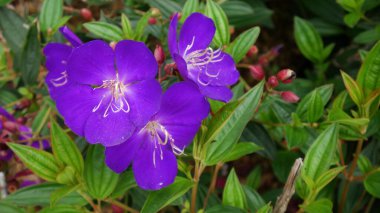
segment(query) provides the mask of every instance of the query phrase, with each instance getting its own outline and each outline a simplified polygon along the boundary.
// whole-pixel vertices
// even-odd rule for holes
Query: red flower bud
[[[293,70],[289,69],[284,69],[280,71],[277,74],[277,78],[285,84],[290,83],[296,78],[296,74]]]
[[[247,57],[251,57],[257,54],[258,53],[258,49],[256,45],[253,45],[249,50],[246,55]]]
[[[151,16],[148,20],[148,24],[151,25],[155,25],[157,22],[156,18],[152,17]]]
[[[159,65],[163,64],[163,63],[165,60],[165,54],[163,49],[161,45],[156,45],[156,47],[154,51],[154,56],[156,60]]]
[[[9,131],[10,132],[14,132],[18,131],[18,124],[15,122],[10,121],[7,121],[3,122],[3,128]]]
[[[281,96],[283,100],[290,103],[294,103],[298,102],[300,98],[297,95],[290,91],[283,91],[285,92],[281,92]]]
[[[276,77],[274,76],[270,76],[267,82],[267,83],[270,88],[274,88],[278,86],[279,83]]]
[[[254,79],[258,80],[262,80],[265,76],[265,74],[261,65],[250,65],[249,68],[251,75]]]
[[[83,8],[80,10],[80,14],[84,20],[89,21],[91,21],[93,18],[91,10],[90,10],[87,8]]]

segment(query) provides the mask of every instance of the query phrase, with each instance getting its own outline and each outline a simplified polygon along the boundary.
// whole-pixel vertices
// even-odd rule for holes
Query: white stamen
[[[65,85],[68,81],[67,76],[68,76],[66,71],[63,71],[61,74],[61,76],[57,78],[53,79],[50,80],[50,81],[53,85],[55,87],[59,87]]]

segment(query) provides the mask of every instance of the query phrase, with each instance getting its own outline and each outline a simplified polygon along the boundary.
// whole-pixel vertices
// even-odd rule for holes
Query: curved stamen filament
[[[61,74],[61,76],[57,78],[53,79],[50,80],[50,81],[53,85],[55,87],[59,87],[65,85],[68,81],[67,77],[68,77],[66,70],[65,72],[64,70]]]

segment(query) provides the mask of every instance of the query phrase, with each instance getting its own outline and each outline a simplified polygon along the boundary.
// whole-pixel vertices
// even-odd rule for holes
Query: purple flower
[[[200,92],[195,84],[191,82],[182,82],[172,85],[163,96],[159,111],[155,114],[145,126],[137,131],[124,143],[120,145],[106,148],[105,154],[106,158],[106,164],[114,171],[119,173],[125,170],[132,163],[135,178],[138,185],[142,188],[148,190],[158,190],[172,183],[177,173],[177,163],[175,155],[183,154],[185,147],[189,145],[199,128],[203,119],[208,116],[209,108],[209,104]]]
[[[157,64],[153,55],[150,51],[143,43],[129,40],[120,41],[116,46],[114,51],[106,42],[98,40],[94,40],[73,49],[67,61],[66,70],[66,76],[68,84],[64,89],[55,91],[55,95],[56,105],[58,110],[64,118],[67,126],[80,136],[84,136],[89,143],[100,143],[106,146],[112,146],[120,144],[124,142],[130,137],[137,127],[144,126],[152,115],[158,110],[161,93],[161,88],[159,83],[155,79],[157,72]]]
[[[214,36],[216,30],[213,20],[200,13],[192,13],[185,21],[180,32],[178,40],[177,37],[177,31],[178,13],[174,16],[169,26],[168,39],[169,50],[173,58],[176,63],[182,77],[186,80],[191,80],[197,84],[202,94],[209,98],[227,102],[232,98],[232,93],[227,86],[232,85],[238,81],[239,75],[232,57],[220,49],[214,50],[209,46]]]
[[[49,43],[43,50],[46,57],[46,67],[49,71],[46,77],[45,81],[49,89],[51,97],[55,100],[57,91],[61,90],[65,90],[65,88],[69,85],[67,71],[66,72],[67,61],[74,47],[78,47],[83,44],[81,40],[66,26],[59,28],[62,35],[70,42],[71,46],[65,44],[57,43]]]

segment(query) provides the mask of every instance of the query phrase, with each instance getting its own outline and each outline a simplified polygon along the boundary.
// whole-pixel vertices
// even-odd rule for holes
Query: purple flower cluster
[[[227,102],[233,96],[227,86],[235,83],[238,79],[239,74],[231,57],[220,50],[214,50],[208,47],[215,32],[215,26],[212,20],[199,13],[194,13],[187,19],[182,28],[178,42],[176,33],[177,15],[173,18],[169,31],[169,49],[185,81],[174,84],[163,94],[159,83],[156,79],[158,65],[152,53],[143,43],[130,40],[119,41],[113,49],[104,41],[96,40],[84,43],[66,27],[61,28],[61,32],[72,46],[58,43],[49,43],[44,50],[46,57],[46,66],[49,71],[46,80],[52,99],[56,102],[57,108],[68,126],[77,134],[86,138],[89,143],[99,143],[106,147],[105,156],[106,164],[115,172],[120,173],[132,165],[137,184],[143,189],[156,190],[164,187],[172,183],[177,173],[177,164],[175,155],[182,154],[197,132],[203,119],[207,117],[210,109],[206,97]]]

